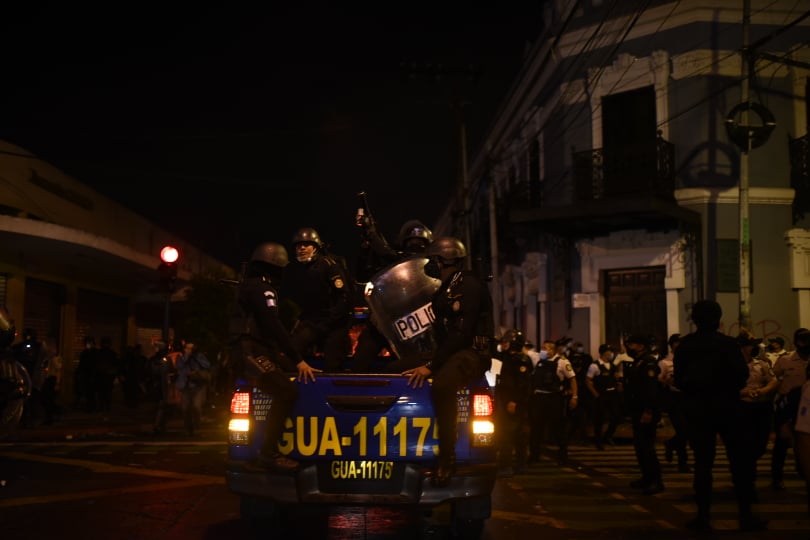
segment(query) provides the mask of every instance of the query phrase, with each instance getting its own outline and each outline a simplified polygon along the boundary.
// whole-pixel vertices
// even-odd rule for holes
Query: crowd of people
[[[796,471],[810,484],[810,365],[810,329],[796,329],[792,341],[794,350],[786,351],[784,338],[774,335],[765,342],[744,328],[735,338],[718,332],[722,312],[718,303],[706,300],[695,303],[690,317],[697,330],[688,335],[671,335],[665,347],[659,348],[652,338],[642,335],[625,335],[617,350],[608,343],[600,345],[595,359],[586,354],[579,343],[568,337],[545,341],[538,352],[517,328],[505,332],[500,340],[496,398],[499,440],[499,476],[508,476],[526,471],[545,449],[565,465],[570,443],[594,445],[600,450],[617,443],[613,438],[620,423],[629,423],[640,476],[628,486],[650,496],[666,490],[657,441],[657,429],[669,421],[673,435],[661,444],[665,461],[676,461],[679,473],[693,472],[697,516],[686,525],[702,533],[711,529],[712,476],[718,437],[722,442],[729,460],[739,511],[739,525],[742,530],[762,530],[767,524],[751,511],[756,498],[756,463],[765,457],[771,440],[769,489],[783,491],[788,448],[794,449]]]
[[[712,474],[719,436],[729,458],[742,530],[762,530],[767,524],[753,514],[757,460],[765,458],[771,438],[770,489],[783,490],[788,449],[793,447],[797,468],[810,483],[810,378],[808,374],[810,330],[801,327],[793,335],[791,352],[780,335],[764,340],[744,329],[735,337],[719,333],[720,305],[706,299],[694,304],[690,318],[697,330],[687,335],[673,334],[662,348],[646,335],[625,335],[619,344],[600,343],[593,358],[574,338],[546,339],[537,350],[517,328],[493,339],[492,302],[485,282],[468,268],[466,246],[456,237],[433,238],[431,231],[416,219],[404,224],[394,246],[389,245],[366,214],[358,223],[364,231],[362,261],[358,261],[356,278],[350,275],[345,260],[329,252],[315,228],[298,229],[290,243],[293,258],[282,243],[266,242],[255,247],[239,283],[230,332],[229,367],[274,396],[267,417],[265,442],[256,467],[288,472],[297,470],[297,464],[279,452],[278,443],[284,420],[298,397],[298,387],[285,373],[296,372],[300,383],[313,382],[320,371],[309,359],[319,356],[324,370],[365,372],[386,350],[394,360],[390,344],[373,325],[365,325],[352,351],[349,332],[359,284],[389,266],[413,257],[427,257],[425,273],[440,283],[432,299],[436,348],[430,357],[389,362],[384,370],[406,375],[411,386],[422,386],[430,377],[439,441],[439,458],[433,481],[447,484],[455,469],[457,389],[486,372],[494,354],[499,366],[495,387],[499,476],[522,473],[549,451],[561,466],[567,463],[569,444],[589,444],[601,450],[613,444],[620,424],[629,423],[640,476],[629,485],[649,496],[665,491],[665,480],[658,454],[657,431],[668,420],[674,435],[662,444],[664,460],[677,463],[679,473],[693,473],[697,516],[688,526],[702,532],[710,529]],[[154,431],[161,434],[172,411],[179,407],[185,431],[192,435],[198,428],[216,366],[189,339],[177,345],[158,342],[148,358],[137,344],[117,356],[109,338],[87,338],[80,354],[74,382],[75,406],[102,413],[110,409],[115,380],[119,381],[125,405],[135,407],[143,398],[156,402]],[[61,356],[27,329],[13,353],[32,375],[32,390],[23,422],[53,422],[60,410],[56,399],[62,384]]]

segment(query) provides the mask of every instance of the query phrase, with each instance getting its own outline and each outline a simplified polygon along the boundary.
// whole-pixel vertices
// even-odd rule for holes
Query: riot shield
[[[412,257],[383,269],[372,277],[365,289],[365,299],[370,309],[370,321],[388,341],[397,358],[406,361],[430,358],[436,349],[435,333],[432,324],[434,320],[431,301],[441,282],[426,275],[423,268],[429,259],[421,257]]]

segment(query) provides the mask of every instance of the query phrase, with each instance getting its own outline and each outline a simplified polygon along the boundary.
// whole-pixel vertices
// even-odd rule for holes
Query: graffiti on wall
[[[795,329],[782,328],[784,327],[779,321],[770,319],[763,319],[753,323],[749,330],[758,338],[762,338],[766,341],[771,338],[780,337],[784,339],[786,346],[792,342],[793,333]],[[735,337],[739,334],[740,330],[739,321],[733,321],[727,327],[725,321],[721,321],[719,331],[730,336]],[[690,324],[690,331],[695,330]]]

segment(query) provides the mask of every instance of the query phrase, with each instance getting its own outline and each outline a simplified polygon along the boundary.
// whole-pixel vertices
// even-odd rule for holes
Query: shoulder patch
[[[657,375],[655,370],[651,369],[649,369],[647,373],[648,377],[653,378],[657,378]]]
[[[525,373],[528,369],[527,366],[523,365],[520,366],[520,371],[521,373]]]
[[[573,369],[570,363],[566,363],[565,366],[565,370],[571,372],[569,371],[573,371]]]
[[[461,310],[461,305],[460,301],[457,300],[453,302],[451,307],[454,312],[457,312]]]
[[[333,284],[337,289],[341,289],[344,287],[344,283],[342,279],[343,278],[337,277],[333,279]]]

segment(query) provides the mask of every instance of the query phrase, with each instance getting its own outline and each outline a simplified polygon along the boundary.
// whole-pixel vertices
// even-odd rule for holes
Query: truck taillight
[[[473,394],[472,398],[473,400],[473,415],[477,417],[484,416],[492,416],[493,412],[493,401],[492,396],[485,394]]]
[[[472,394],[472,409],[473,413],[472,424],[472,437],[471,442],[473,447],[490,447],[494,445],[494,422],[492,417],[494,408],[492,395],[487,394]]]
[[[235,392],[232,398],[230,408],[231,418],[228,426],[229,440],[230,444],[242,445],[249,444],[250,440],[251,421],[249,417],[251,396],[249,392]]]
[[[233,414],[250,414],[250,393],[246,392],[235,392],[231,400],[230,411]]]

